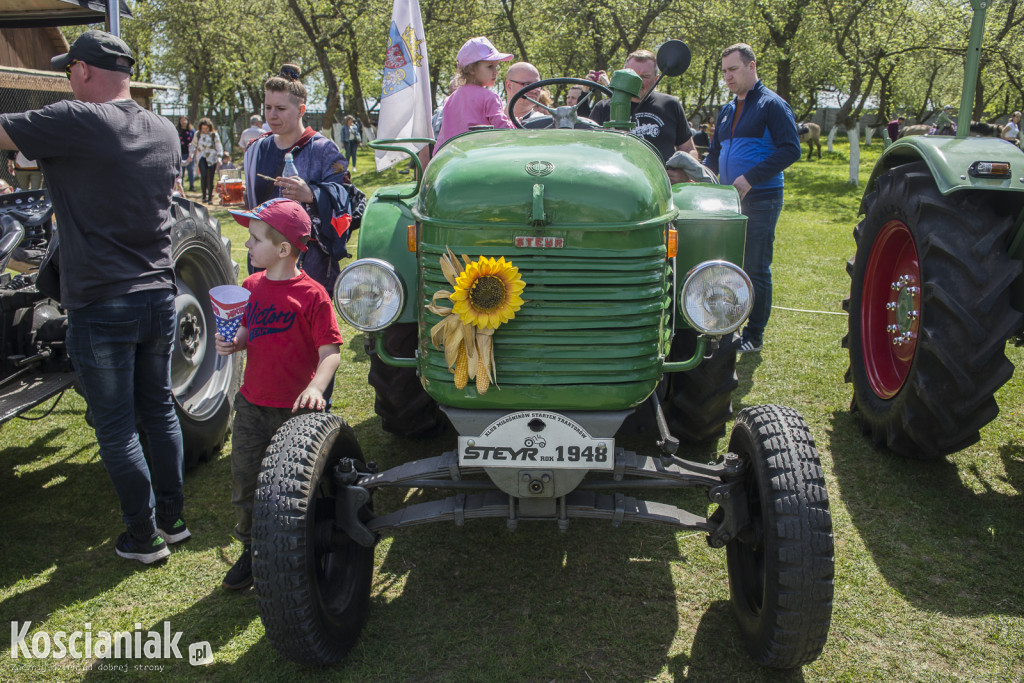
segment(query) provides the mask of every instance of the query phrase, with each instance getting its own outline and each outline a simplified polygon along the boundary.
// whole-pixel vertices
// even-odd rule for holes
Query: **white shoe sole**
[[[165,547],[159,551],[148,553],[133,553],[125,552],[115,548],[116,554],[122,558],[136,560],[148,565],[170,556],[170,551]]]

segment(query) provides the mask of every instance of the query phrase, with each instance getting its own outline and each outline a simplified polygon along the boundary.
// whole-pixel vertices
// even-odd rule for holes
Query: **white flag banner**
[[[427,51],[418,0],[395,0],[393,10],[384,67],[383,86],[377,132],[378,139],[416,138],[433,138],[431,97]],[[408,160],[408,155],[398,152],[376,150],[375,157],[376,170],[381,171],[403,160]],[[421,143],[409,146],[417,151],[426,145]]]

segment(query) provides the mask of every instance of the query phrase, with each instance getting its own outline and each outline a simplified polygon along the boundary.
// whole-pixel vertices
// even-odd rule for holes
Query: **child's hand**
[[[244,348],[247,331],[245,327],[240,327],[234,339],[229,342],[219,333],[215,333],[215,343],[217,354],[221,356],[228,356]]]
[[[308,385],[307,388],[302,392],[293,405],[292,412],[297,412],[298,409],[305,408],[322,411],[326,408],[326,402],[321,391],[316,388]]]

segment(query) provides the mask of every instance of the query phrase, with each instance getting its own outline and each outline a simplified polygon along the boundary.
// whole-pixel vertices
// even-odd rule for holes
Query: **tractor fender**
[[[403,307],[395,323],[416,322],[417,316],[416,308],[417,264],[416,252],[409,250],[407,237],[409,226],[416,226],[417,222],[411,211],[411,203],[416,197],[403,199],[395,198],[394,188],[385,188],[387,192],[376,191],[368,201],[359,233],[358,258],[377,258],[392,264],[401,280],[406,295]]]
[[[739,195],[733,186],[704,183],[683,183],[672,186],[674,207],[679,211],[673,226],[677,229],[678,251],[675,261],[676,272],[673,293],[673,306],[679,308],[679,292],[689,271],[701,262],[712,260],[725,260],[742,267],[743,263],[747,219],[741,212]],[[690,328],[680,310],[675,317],[675,329]]]
[[[946,195],[962,190],[974,190],[1024,192],[1024,152],[1011,143],[999,139],[978,137],[956,138],[945,136],[911,136],[900,139],[885,149],[875,166],[866,187],[859,210],[862,215],[867,211],[866,199],[874,190],[879,177],[893,167],[921,160],[926,163],[940,193]],[[973,164],[979,161],[1004,161],[1010,163],[1012,175],[1008,178],[984,178],[971,175],[970,170]]]

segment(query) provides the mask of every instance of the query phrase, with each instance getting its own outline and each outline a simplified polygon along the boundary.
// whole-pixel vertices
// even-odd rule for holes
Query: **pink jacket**
[[[468,131],[471,125],[490,125],[496,128],[513,129],[513,125],[503,110],[501,101],[493,91],[475,84],[465,84],[458,88],[446,101],[443,108],[441,128],[434,148],[435,152],[450,138]]]

